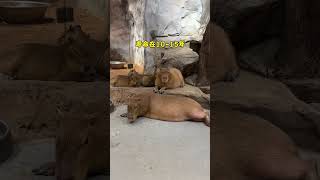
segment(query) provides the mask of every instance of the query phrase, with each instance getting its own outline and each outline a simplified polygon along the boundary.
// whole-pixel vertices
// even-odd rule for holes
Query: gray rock
[[[197,81],[197,76],[198,78],[197,74],[192,74],[194,75],[191,75],[186,78],[185,79],[185,83],[189,84],[190,85],[195,86]]]
[[[283,20],[282,13],[283,6],[282,1],[278,0],[215,0],[214,5],[213,14],[214,12],[214,21],[225,29],[231,36],[231,38],[237,48],[244,48],[261,41],[267,37],[281,34],[282,18]]]
[[[208,109],[210,109],[210,96],[209,94],[205,94],[202,90],[197,87],[188,85],[186,85],[182,88],[170,89],[166,90],[164,94],[175,95],[179,95],[191,98],[198,102],[199,103],[205,108]]]
[[[298,98],[308,103],[320,103],[320,79],[292,79],[288,80],[285,80],[283,81],[291,90]]]
[[[269,121],[283,130],[299,145],[306,148],[318,151],[320,151],[320,126],[320,112],[311,106],[296,98],[291,92],[283,83],[261,77],[252,73],[242,71],[238,80],[232,83],[221,82],[213,85],[214,94],[213,103],[220,102],[227,104],[234,108],[247,113],[251,113],[261,117],[264,119]]]
[[[310,103],[310,105],[314,107],[316,110],[320,112],[320,103]]]
[[[255,46],[242,51],[239,54],[238,60],[240,67],[249,71],[255,72],[266,77],[274,77],[274,69],[276,61],[276,55],[280,48],[280,40],[276,39],[271,39],[263,42]]]
[[[197,67],[199,59],[199,55],[191,49],[189,48],[180,48],[176,49],[171,49],[163,50],[164,55],[161,61],[161,66],[175,67],[181,71],[183,76],[186,77],[187,77],[193,74],[197,71]]]

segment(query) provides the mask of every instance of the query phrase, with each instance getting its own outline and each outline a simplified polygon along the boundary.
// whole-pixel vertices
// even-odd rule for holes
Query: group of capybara
[[[154,87],[153,92],[147,93],[137,93],[128,103],[128,111],[127,115],[129,122],[133,122],[139,117],[147,117],[152,119],[156,119],[160,120],[177,122],[189,120],[204,122],[208,126],[210,126],[209,112],[203,108],[200,104],[191,98],[177,95],[167,95],[163,94],[167,88],[168,89],[183,88],[185,84],[183,76],[180,70],[176,68],[172,67],[157,67],[154,75],[146,75],[140,74],[134,70],[130,71],[127,76],[125,75],[119,75],[114,82],[113,85],[117,87],[137,87],[141,86],[148,87]]]
[[[213,100],[211,118],[213,121],[212,137],[211,141],[212,145],[212,165],[213,173],[211,177],[216,180],[311,180],[312,163],[301,158],[298,152],[298,148],[287,134],[271,123],[259,117],[239,111],[233,109],[227,105]],[[143,116],[151,118],[172,121],[182,121],[190,119],[197,121],[203,121],[209,125],[211,121],[207,121],[208,115],[198,103],[185,97],[162,95],[165,90],[171,88],[179,88],[184,86],[183,78],[179,70],[172,68],[157,68],[154,78],[148,86],[155,86],[154,93],[138,95],[128,107],[128,116],[129,122],[135,121],[139,116]],[[200,64],[205,71],[202,76],[197,79],[200,81],[209,81],[211,85],[220,81],[234,81],[239,75],[239,68],[237,64],[235,51],[227,34],[223,29],[213,22],[210,22],[207,26],[201,46],[200,51]],[[143,75],[138,75],[132,70],[128,75],[126,82],[129,86],[145,86]],[[134,76],[139,76],[138,80],[131,80],[137,78]]]
[[[213,172],[211,176],[215,180],[309,180],[309,174],[311,170],[311,163],[300,158],[296,146],[287,134],[277,127],[259,117],[234,110],[226,104],[212,101],[212,112],[210,118],[208,112],[197,102],[190,98],[174,95],[163,95],[166,89],[184,88],[184,78],[178,69],[171,67],[162,68],[158,67],[154,75],[142,75],[133,70],[129,72],[128,76],[119,76],[113,85],[133,87],[141,86],[154,87],[154,91],[146,94],[137,94],[128,105],[128,122],[134,122],[137,118],[142,116],[167,121],[180,121],[191,120],[204,122],[210,127],[210,119],[213,119],[212,140],[212,156],[211,160]],[[85,81],[93,75],[103,74],[104,66],[99,67],[98,57],[93,55],[98,50],[87,48],[87,43],[94,44],[98,47],[103,47],[89,38],[86,34],[82,34],[81,27],[70,27],[67,33],[62,38],[59,46],[45,46],[37,44],[27,44],[18,48],[18,54],[10,52],[5,55],[11,59],[2,58],[0,62],[0,72],[16,79],[61,80],[72,80]],[[57,163],[34,170],[35,174],[51,174],[56,173],[58,179],[63,180],[71,179],[78,180],[85,180],[89,173],[100,173],[108,168],[106,163],[107,159],[102,158],[108,151],[103,149],[101,153],[98,149],[106,146],[99,146],[107,136],[103,127],[108,127],[105,118],[87,117],[88,121],[82,121],[83,132],[73,133],[73,124],[81,122],[73,118],[67,122],[62,124],[57,136]],[[209,81],[211,85],[220,81],[234,81],[239,74],[239,69],[236,62],[236,56],[230,40],[222,28],[211,21],[206,28],[200,51],[200,60],[205,68],[205,76],[201,77],[199,81]],[[102,72],[98,73],[101,68]]]

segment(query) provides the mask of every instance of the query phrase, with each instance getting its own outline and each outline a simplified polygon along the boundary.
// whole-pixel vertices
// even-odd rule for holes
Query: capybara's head
[[[76,26],[70,25],[69,29],[58,39],[58,43],[61,45],[78,44],[85,44],[86,42],[90,37],[90,36],[83,31],[80,25],[74,25]]]
[[[149,98],[148,96],[140,95],[142,96],[138,97],[131,98],[129,103],[128,104],[128,111],[127,115],[129,122],[134,122],[137,118],[142,116],[146,114],[149,108]]]
[[[133,86],[139,86],[140,80],[139,74],[133,69],[134,70],[132,70],[128,73],[129,81],[129,86],[135,87]]]
[[[60,115],[61,119],[59,128],[57,132],[56,145],[56,175],[58,180],[82,180],[86,179],[88,172],[92,156],[90,156],[91,147],[95,146],[95,142],[96,140],[93,135],[97,132],[100,132],[100,130],[107,131],[108,127],[102,124],[99,120],[104,118],[106,112],[109,108],[102,103],[101,104],[99,100],[95,100],[100,103],[92,103],[84,105],[81,105],[81,103],[72,103],[71,109],[64,110],[60,110]],[[93,109],[95,109],[95,113]]]
[[[170,70],[167,68],[159,68],[157,74],[158,78],[160,78],[161,82],[164,83],[168,83],[170,79],[171,73],[170,75]]]

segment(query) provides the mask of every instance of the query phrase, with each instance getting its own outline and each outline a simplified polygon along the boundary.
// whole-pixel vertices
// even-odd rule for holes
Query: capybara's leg
[[[189,118],[195,121],[203,122],[208,126],[210,127],[210,121],[209,114],[206,110],[202,109],[198,109],[196,110],[190,111],[192,112],[188,115],[190,116]]]
[[[54,162],[51,162],[47,163],[43,165],[38,168],[32,170],[32,173],[35,175],[50,176],[54,176],[55,174],[56,163]]]
[[[131,123],[135,122],[138,118],[138,116],[136,114],[128,113],[128,122]],[[131,116],[131,114],[132,114],[132,115]]]

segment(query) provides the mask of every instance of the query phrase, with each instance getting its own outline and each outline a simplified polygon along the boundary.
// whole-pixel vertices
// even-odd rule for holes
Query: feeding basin
[[[127,62],[116,61],[110,61],[110,65],[112,69],[122,69],[126,67],[124,67],[126,63]]]
[[[0,1],[0,18],[4,21],[10,24],[20,24],[31,23],[41,21],[44,17],[48,7],[50,6],[50,3],[33,1],[17,1],[11,0],[13,1]]]

